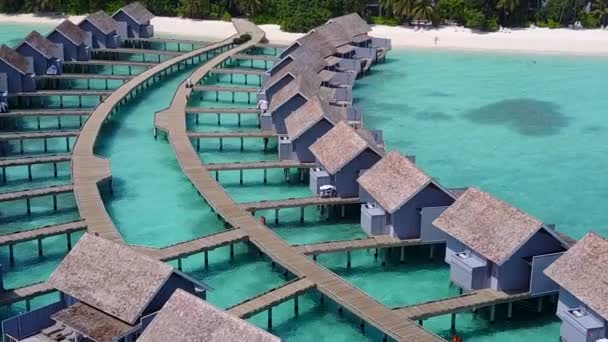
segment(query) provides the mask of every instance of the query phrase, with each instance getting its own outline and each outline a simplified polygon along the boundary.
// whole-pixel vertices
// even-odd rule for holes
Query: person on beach
[[[267,101],[263,99],[259,100],[257,105],[257,109],[259,109],[263,112],[261,113],[266,113],[268,109],[268,101]]]
[[[439,40],[439,38],[440,37],[436,36],[435,35],[434,40],[435,45],[437,45],[437,44]]]

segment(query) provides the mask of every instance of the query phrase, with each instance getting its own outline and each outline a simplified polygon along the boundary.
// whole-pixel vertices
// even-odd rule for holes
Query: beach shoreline
[[[411,48],[444,51],[499,52],[519,54],[551,54],[581,56],[608,56],[608,30],[595,29],[585,30],[535,28],[504,30],[498,32],[486,33],[475,32],[467,28],[449,26],[429,29],[418,29],[410,27],[394,27],[374,25],[370,35],[382,38],[390,38],[394,48]],[[169,17],[155,17],[152,22],[158,35],[172,35],[193,38],[197,37],[220,40],[236,33],[231,23],[217,20],[198,20]],[[0,14],[0,23],[7,22],[19,24],[43,24],[56,25],[67,18],[74,22],[80,21],[85,16],[63,16],[20,14],[14,15]],[[260,25],[270,42],[280,44],[289,44],[304,34],[290,33],[281,31],[278,25]]]

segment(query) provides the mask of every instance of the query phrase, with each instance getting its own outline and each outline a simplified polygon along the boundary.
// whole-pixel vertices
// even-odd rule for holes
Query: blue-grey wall
[[[20,92],[24,91],[23,86],[23,75],[16,70],[12,67],[5,63],[4,61],[0,60],[0,73],[6,73],[8,82],[8,92],[11,93]]]
[[[339,197],[357,197],[358,195],[359,186],[356,180],[359,176],[361,170],[367,170],[382,158],[368,148],[352,160],[334,175],[332,177],[333,182]]]
[[[283,58],[287,56],[301,46],[297,43],[295,42],[290,45],[278,55],[282,58]]]
[[[69,61],[73,61],[78,60],[78,47],[72,42],[60,33],[57,31],[52,31],[47,38],[51,41],[57,44],[61,44],[63,47],[64,60]]]
[[[420,237],[421,223],[420,209],[424,207],[433,207],[448,206],[455,202],[453,198],[437,187],[434,184],[430,184],[422,190],[400,208],[392,214],[392,223],[396,235],[400,238],[416,238]]]
[[[121,22],[125,22],[127,25],[127,36],[130,38],[140,38],[138,37],[146,38],[150,38],[141,36],[143,26],[148,26],[149,22],[144,24],[145,25],[140,25],[122,11],[118,11],[113,17],[116,21]]]
[[[194,294],[194,289],[195,285],[189,280],[175,273],[173,273],[164,285],[159,291],[144,311],[142,315],[146,315],[160,310],[165,303],[177,289],[181,289],[189,293]]]
[[[285,121],[289,115],[290,115],[299,108],[306,103],[306,99],[298,94],[287,101],[281,106],[271,113],[273,122],[275,129],[278,134],[287,134],[285,123]]]
[[[302,134],[296,139],[292,141],[292,150],[294,151],[298,161],[303,162],[314,162],[315,158],[309,148],[314,142],[322,136],[334,126],[326,120],[322,119]]]
[[[39,75],[45,75],[48,67],[51,65],[51,61],[45,57],[40,53],[36,50],[27,44],[24,44],[15,50],[19,53],[24,56],[30,56],[33,60],[34,72]]]
[[[269,72],[270,75],[273,76],[281,70],[286,67],[293,61],[290,56],[289,58],[284,58],[281,60],[270,69]]]
[[[92,48],[107,48],[107,43],[108,37],[88,21],[82,21],[78,26],[83,30],[91,33],[92,37]]]

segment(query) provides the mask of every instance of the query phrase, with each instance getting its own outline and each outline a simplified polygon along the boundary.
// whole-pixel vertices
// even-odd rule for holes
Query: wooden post
[[[206,249],[204,252],[204,265],[207,270],[208,267],[208,252]]]
[[[220,137],[219,140],[219,150],[222,151],[223,149],[223,138]]]
[[[234,244],[231,243],[230,246],[230,259],[233,260],[234,258]]]
[[[271,306],[268,310],[268,320],[267,325],[268,323],[268,329],[269,331],[272,330],[272,308]]]
[[[54,173],[54,177],[56,178],[58,177],[57,164],[56,162],[53,163]]]
[[[67,249],[69,251],[71,251],[72,248],[71,233],[68,232],[66,235]]]
[[[317,255],[316,254],[312,254],[314,255],[311,257],[313,257],[313,261],[315,261],[316,263],[317,259]]]
[[[244,139],[242,136],[240,139],[240,151],[243,152],[244,150]]]
[[[238,127],[241,127],[241,113],[237,113]]]
[[[544,299],[543,297],[539,297],[538,299],[537,306],[537,312],[540,313],[542,312],[543,306],[543,299]]]
[[[263,183],[266,184],[267,182],[267,169],[263,169]]]
[[[405,256],[405,246],[401,246],[400,251],[400,263],[403,264],[404,264]]]
[[[221,124],[221,114],[219,113],[217,113],[217,126],[220,126]]]
[[[294,298],[294,313],[295,317],[298,317],[299,315],[299,299],[297,294]]]
[[[456,315],[457,314],[453,313],[451,315],[451,333],[454,334],[456,333]]]
[[[38,238],[40,239],[37,239],[38,250],[38,254],[40,257],[43,256],[42,239],[43,238]]]
[[[28,173],[28,178],[31,182],[32,178],[32,175],[31,164],[29,164],[27,165]]]
[[[301,207],[300,208],[300,222],[303,223],[304,221],[305,207],[303,206]]]
[[[431,260],[435,259],[434,258],[435,246],[434,244],[432,245],[430,245],[429,258]]]
[[[25,301],[26,305],[26,312],[32,311],[31,310],[31,302],[29,298],[28,297]]]
[[[496,309],[496,305],[491,305],[490,308],[490,323],[492,323],[492,325],[495,321],[495,315]]]
[[[351,251],[347,251],[347,270],[350,270],[351,266]]]
[[[176,259],[178,260],[178,270],[182,271],[182,259],[180,258]]]
[[[13,244],[9,244],[9,261],[11,266],[14,265],[14,246]]]
[[[53,195],[52,197],[53,201],[53,210],[56,211],[57,211],[58,207],[57,202],[57,195]]]
[[[279,208],[275,209],[275,224],[278,224],[279,222],[279,209],[277,209]]]
[[[243,169],[240,169],[239,171],[240,179],[239,179],[241,186],[243,183]]]
[[[28,215],[32,214],[31,213],[31,211],[30,198],[26,198],[26,210]]]
[[[513,302],[509,302],[508,304],[507,311],[507,319],[511,319],[512,317],[513,306]]]
[[[418,324],[421,326],[423,326],[423,322],[425,321],[422,320],[418,320]]]

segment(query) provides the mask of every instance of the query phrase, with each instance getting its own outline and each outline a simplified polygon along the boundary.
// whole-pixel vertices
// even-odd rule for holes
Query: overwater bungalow
[[[436,234],[437,230],[432,225],[432,221],[455,201],[455,196],[414,164],[413,157],[406,157],[395,151],[391,151],[356,180],[360,184],[359,196],[364,204],[361,205],[361,227],[367,233],[373,235],[389,235],[404,239],[420,238],[424,241],[433,242],[445,241],[443,234]]]
[[[391,39],[373,37],[368,35],[371,30],[370,26],[356,13],[352,13],[350,14],[330,19],[329,22],[333,22],[338,24],[344,28],[346,32],[350,33],[351,37],[351,44],[358,47],[365,48],[372,48],[378,51],[377,52],[376,57],[380,57],[385,55],[387,51],[392,50]]]
[[[118,22],[123,22],[127,24],[127,38],[152,38],[154,35],[154,27],[150,24],[150,20],[155,16],[144,6],[138,2],[133,2],[123,7],[117,11],[111,17]]]
[[[334,56],[343,59],[340,63],[343,67],[347,67],[345,63],[349,62],[353,65],[347,65],[350,70],[358,68],[357,72],[369,69],[370,65],[375,59],[375,50],[368,48],[359,48],[351,45],[351,35],[340,25],[334,22],[329,22],[312,30],[327,40],[336,50]]]
[[[349,121],[353,124],[361,124],[353,119],[361,117],[353,107],[345,107],[333,106],[318,96],[314,96],[311,100],[307,102],[288,117],[285,122],[287,135],[280,138],[279,143],[279,160],[293,160],[303,162],[314,162],[315,158],[309,148],[313,143],[341,121]]]
[[[52,42],[63,47],[63,56],[65,61],[86,61],[91,59],[91,53],[92,37],[91,33],[83,30],[69,20],[65,20],[48,34],[47,38]]]
[[[530,296],[543,295],[557,291],[557,287],[543,274],[543,270],[570,246],[552,227],[546,225],[541,221],[513,207],[507,203],[475,188],[469,188],[448,208],[433,221],[433,225],[447,234],[445,259],[450,266],[450,280],[462,289],[468,291],[489,288],[499,291],[520,292],[529,292]]]
[[[280,342],[279,338],[269,333],[210,304],[182,290],[176,290],[144,331],[138,341],[145,342],[164,342],[168,341],[177,342],[205,341],[210,342],[250,341],[269,342]]]
[[[48,74],[52,75],[57,74],[61,74],[63,62],[63,49],[58,45],[49,40],[36,31],[32,31],[15,49],[21,55],[32,58],[34,68],[34,72],[38,75],[43,75]]]
[[[262,130],[273,130],[280,134],[288,134],[285,125],[285,120],[294,112],[315,96],[326,96],[325,99],[333,103],[340,103],[352,101],[352,89],[348,88],[327,88],[321,87],[322,81],[316,74],[300,74],[299,76],[276,92],[270,100],[268,112],[261,115],[261,124]]]
[[[85,17],[77,26],[83,30],[92,34],[92,48],[119,48],[121,45],[121,40],[127,35],[126,23],[123,22],[119,23],[103,11],[99,11]]]
[[[0,47],[0,92],[6,91],[9,93],[28,92],[32,92],[36,90],[36,84],[32,57],[23,56],[14,50],[3,44]]]
[[[560,332],[562,341],[573,342],[590,342],[603,341],[608,336],[608,241],[595,233],[589,233],[578,242],[548,267],[544,271],[547,276],[559,286],[559,299],[557,307],[557,315],[562,321]]]
[[[142,329],[169,299],[174,292],[179,289],[204,298],[207,290],[206,286],[163,262],[137,252],[129,246],[112,242],[103,238],[86,233],[60,264],[47,282],[61,293],[61,299],[55,303],[3,321],[3,333],[17,340],[40,333],[43,339],[50,336],[59,340],[68,336],[77,341],[81,339],[97,341],[132,341],[141,333]]]
[[[314,156],[317,167],[310,171],[310,190],[315,194],[320,194],[321,186],[330,185],[335,187],[336,193],[339,197],[359,197],[359,187],[356,180],[384,156],[385,151],[380,133],[362,129],[356,130],[343,120],[337,124],[323,136],[310,146],[310,150]]]

